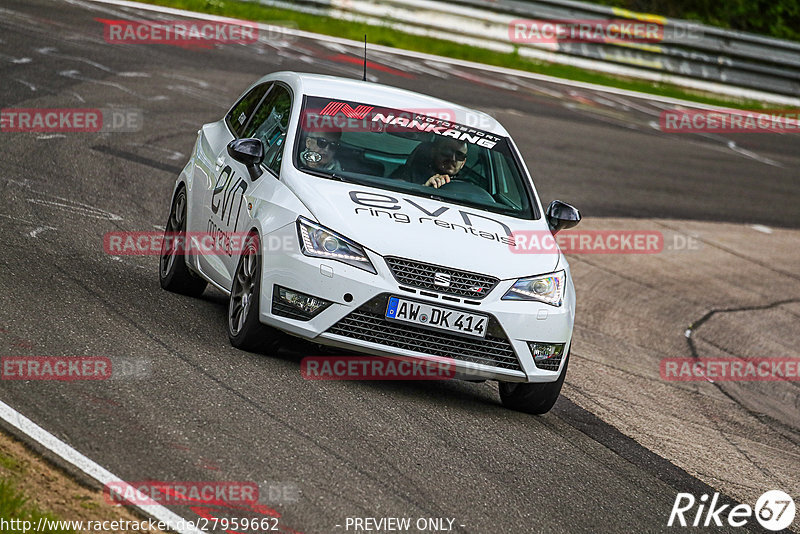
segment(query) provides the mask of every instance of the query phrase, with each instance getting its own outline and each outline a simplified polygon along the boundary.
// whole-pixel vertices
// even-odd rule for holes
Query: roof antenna
[[[366,76],[367,70],[367,36],[365,33],[364,38],[364,53],[363,72],[363,76],[362,81],[367,81],[367,74]]]

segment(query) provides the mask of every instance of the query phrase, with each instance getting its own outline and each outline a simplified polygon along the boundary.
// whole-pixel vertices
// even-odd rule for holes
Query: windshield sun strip
[[[379,189],[405,193],[421,197],[444,201],[459,205],[481,209],[517,218],[537,220],[541,217],[534,193],[521,164],[521,158],[508,138],[491,134],[505,150],[497,153],[499,157],[508,158],[507,165],[515,171],[515,183],[521,186],[528,200],[527,207],[522,206],[502,195],[502,201],[494,200],[494,205],[448,195],[441,191],[431,194],[418,190],[409,182],[410,187],[398,187],[385,176],[373,176],[341,170],[331,172],[307,167],[300,162],[301,149],[300,144],[306,132],[302,118],[308,107],[310,95],[303,95],[300,111],[301,118],[298,122],[293,147],[292,164],[298,171],[327,179],[353,183]],[[358,146],[352,148],[364,151],[363,159],[378,162],[387,161],[394,163],[398,160],[407,161],[408,156],[390,153],[376,148]],[[497,165],[487,153],[488,168],[494,169],[494,178],[489,178],[489,186],[499,192],[496,175]],[[311,96],[315,99],[330,100],[324,97]],[[496,197],[484,189],[493,199]],[[489,151],[494,150],[484,147],[480,148]],[[482,187],[471,181],[465,180],[477,186]],[[377,158],[374,153],[381,154]],[[404,113],[401,109],[396,111]]]

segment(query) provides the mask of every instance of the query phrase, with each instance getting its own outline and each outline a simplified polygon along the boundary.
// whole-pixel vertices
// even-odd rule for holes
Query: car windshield
[[[531,188],[526,182],[514,156],[507,138],[446,119],[455,117],[454,111],[444,109],[402,110],[308,96],[304,100],[293,159],[296,167],[301,171],[325,178],[341,180],[414,195],[448,201],[514,217],[528,219],[538,218]]]

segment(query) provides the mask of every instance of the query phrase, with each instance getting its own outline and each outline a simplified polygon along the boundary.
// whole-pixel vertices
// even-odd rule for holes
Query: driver
[[[454,177],[464,166],[467,156],[467,142],[437,135],[430,148],[430,154],[428,158],[418,158],[415,162],[409,161],[404,165],[400,167],[391,175],[395,178],[431,187],[438,188],[451,181]]]
[[[340,130],[334,130],[332,131],[319,131],[309,132],[305,140],[305,149],[300,155],[304,164],[310,168],[326,171],[342,171],[340,163],[335,157],[342,134]]]

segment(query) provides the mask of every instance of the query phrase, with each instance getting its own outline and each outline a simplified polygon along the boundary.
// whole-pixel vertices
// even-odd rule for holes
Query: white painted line
[[[1,418],[33,440],[100,483],[104,486],[110,483],[114,483],[126,487],[127,483],[51,434],[0,400],[0,418]],[[154,519],[168,525],[169,529],[182,534],[205,534],[202,530],[194,529],[190,522],[159,504],[129,505],[141,510]],[[135,490],[137,500],[146,500],[147,496]]]
[[[21,79],[16,79],[14,80],[24,85],[30,89],[31,91],[36,92],[38,88],[31,83]]]
[[[36,223],[17,217],[6,214],[0,213],[0,217],[3,217],[11,220],[16,221],[27,224],[33,225],[37,224]]]
[[[756,231],[767,234],[771,234],[773,233],[772,229],[766,226],[759,224],[755,224],[750,226],[750,228]]]
[[[53,227],[47,226],[40,226],[35,229],[28,234],[30,237],[35,238],[42,232],[48,230],[56,230],[58,229]]]
[[[729,140],[727,144],[728,148],[734,152],[746,157],[750,158],[765,164],[777,167],[782,167],[783,169],[784,165],[777,161],[759,155],[751,151],[738,146],[733,140]]]
[[[27,202],[53,207],[67,212],[98,219],[104,219],[114,221],[122,220],[121,216],[106,211],[92,206],[60,197],[53,197],[66,201],[67,203],[57,202],[43,199],[33,198],[29,198]]]
[[[456,65],[494,73],[505,74],[518,77],[630,97],[699,109],[714,110],[726,110],[727,108],[698,103],[680,99],[655,95],[595,84],[571,80],[540,74],[445,57],[388,47],[381,45],[369,45],[372,50],[424,60],[429,60],[450,65]],[[777,103],[793,106],[800,106],[800,99],[779,95],[697,80],[685,79],[690,81],[695,88],[712,92],[716,89],[725,89],[729,96],[759,100],[765,99]],[[158,6],[125,0],[86,0],[92,3],[101,3],[205,20],[231,23],[234,19],[173,8]],[[363,47],[363,42],[318,34],[261,23],[257,23],[260,29],[327,42],[356,47]],[[663,74],[659,74],[661,81],[679,82],[682,77],[673,76],[674,80],[665,78]],[[77,0],[65,0],[75,4],[84,3]]]

